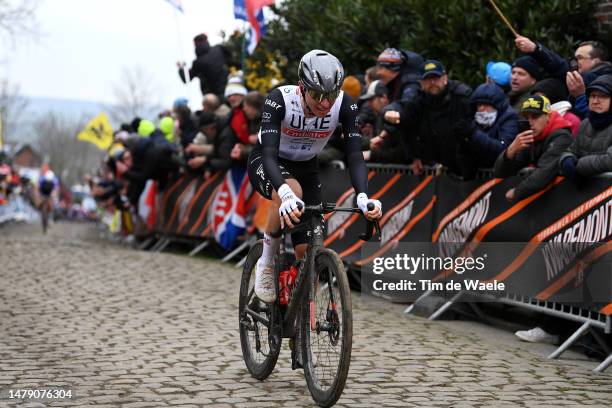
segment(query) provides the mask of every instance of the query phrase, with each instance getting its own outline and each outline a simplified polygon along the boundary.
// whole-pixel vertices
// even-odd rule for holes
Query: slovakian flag
[[[166,0],[167,2],[173,6],[179,11],[182,13],[184,13],[183,7],[182,4],[182,0]]]
[[[252,55],[258,43],[265,33],[266,29],[262,8],[274,4],[274,0],[234,0],[234,12],[235,18],[249,22],[250,26],[247,48],[247,52]]]
[[[235,167],[227,171],[224,181],[219,185],[211,205],[210,218],[210,225],[212,225],[213,233],[216,241],[227,251],[231,250],[234,246],[238,237],[244,233],[246,228],[246,219],[250,210],[254,207],[257,197],[249,181],[247,172],[245,168]]]

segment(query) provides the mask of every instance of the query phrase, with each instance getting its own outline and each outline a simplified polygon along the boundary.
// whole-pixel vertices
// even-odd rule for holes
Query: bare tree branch
[[[28,99],[21,95],[19,86],[11,83],[4,79],[0,81],[0,117],[2,118],[4,142],[6,143],[10,140],[12,140],[17,137],[16,132],[28,105]]]
[[[141,66],[135,66],[131,68],[123,68],[120,81],[112,85],[112,89],[116,102],[114,106],[107,106],[111,118],[115,123],[129,122],[136,116],[145,118],[153,114],[160,109],[159,97],[157,93],[158,88],[154,83],[150,75]]]
[[[34,36],[38,34],[37,28],[36,11],[39,4],[39,0],[0,0],[0,38],[4,41],[9,41],[14,47],[17,36]]]
[[[42,155],[47,158],[51,169],[69,186],[81,180],[85,174],[92,171],[99,163],[104,153],[88,142],[79,141],[76,137],[78,133],[86,125],[87,121],[83,116],[77,120],[66,118],[54,112],[50,112],[41,116],[35,120],[34,128],[37,134],[36,146]]]

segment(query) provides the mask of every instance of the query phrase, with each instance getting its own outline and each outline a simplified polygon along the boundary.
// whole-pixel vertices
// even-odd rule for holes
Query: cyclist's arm
[[[264,103],[259,140],[262,146],[262,158],[264,170],[269,177],[275,190],[278,191],[279,187],[286,182],[281,174],[278,164],[281,124],[285,114],[284,100],[279,89],[272,90]]]
[[[357,127],[357,115],[358,111],[357,106],[349,95],[344,92],[342,103],[340,109],[340,114],[339,118],[342,125],[344,135],[346,158],[352,183],[355,190],[356,194],[363,193],[367,194],[367,171],[361,147],[361,134]]]

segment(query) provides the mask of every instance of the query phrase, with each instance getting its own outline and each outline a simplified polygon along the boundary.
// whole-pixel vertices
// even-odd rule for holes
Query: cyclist
[[[59,183],[53,171],[51,170],[46,170],[38,180],[38,190],[40,194],[41,200],[41,209],[46,210],[50,212],[52,204],[51,197],[53,193],[57,188]]]
[[[299,63],[298,72],[298,86],[282,86],[270,92],[264,104],[258,142],[248,159],[248,173],[251,184],[265,198],[272,201],[264,236],[263,253],[256,266],[255,293],[263,302],[273,302],[276,298],[273,261],[280,243],[280,238],[271,237],[282,226],[293,227],[303,212],[304,202],[308,205],[321,203],[317,158],[338,125],[342,125],[344,143],[351,180],[357,195],[357,205],[369,220],[379,219],[383,213],[380,201],[369,199],[367,195],[367,171],[361,150],[361,135],[356,127],[357,106],[349,95],[340,90],[344,79],[344,69],[339,60],[330,53],[320,50],[312,50],[304,55]],[[297,259],[302,259],[306,250],[307,232],[292,233],[292,239]],[[367,211],[368,202],[374,204],[374,210]]]

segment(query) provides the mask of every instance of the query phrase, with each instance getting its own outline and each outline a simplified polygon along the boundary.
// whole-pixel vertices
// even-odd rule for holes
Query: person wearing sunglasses
[[[272,302],[276,299],[273,261],[281,240],[271,235],[285,225],[292,227],[300,221],[304,205],[320,204],[321,200],[321,183],[319,179],[317,158],[338,126],[342,124],[344,150],[352,183],[356,193],[357,205],[368,219],[373,220],[382,217],[382,204],[377,200],[369,199],[367,193],[367,172],[361,149],[361,135],[357,127],[357,105],[350,96],[341,90],[345,75],[341,62],[334,55],[322,50],[312,50],[303,56],[298,67],[298,85],[282,86],[271,91],[264,104],[258,142],[248,159],[248,175],[253,188],[272,203],[265,228],[263,254],[256,266],[255,293],[263,302]],[[291,234],[297,260],[303,258],[306,246],[307,236],[305,231]],[[366,210],[369,203],[374,203],[374,210]]]
[[[586,88],[596,79],[603,75],[612,74],[612,63],[607,61],[608,55],[606,47],[600,41],[586,41],[579,43],[572,58],[568,61],[543,45],[523,36],[518,36],[515,40],[515,45],[521,51],[536,59],[550,76],[566,84],[571,97],[570,101],[574,107],[574,112],[583,119],[587,117],[588,111],[588,103],[585,93]]]

